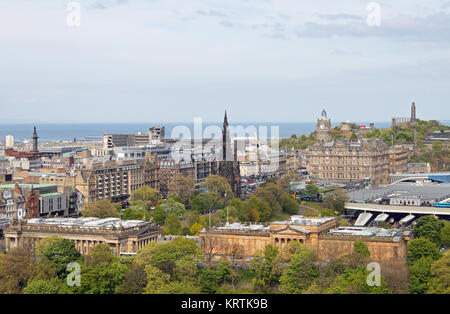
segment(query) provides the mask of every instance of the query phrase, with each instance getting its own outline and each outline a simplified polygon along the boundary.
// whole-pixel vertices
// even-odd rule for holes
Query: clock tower
[[[317,136],[317,140],[322,143],[331,141],[331,120],[327,118],[327,114],[324,108],[320,117],[317,122],[317,127],[316,132]]]

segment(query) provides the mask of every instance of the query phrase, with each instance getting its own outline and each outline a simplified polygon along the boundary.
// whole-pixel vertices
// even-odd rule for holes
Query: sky
[[[390,121],[392,117],[409,116],[411,102],[416,101],[418,119],[450,120],[450,0],[395,0],[389,1],[331,0],[87,0],[72,1],[59,0],[0,0],[0,123],[137,122],[189,122],[199,116],[205,121],[221,121],[225,109],[231,122],[299,122],[316,121],[324,106],[333,121]],[[67,9],[70,2],[79,3],[79,25],[74,17],[78,11]]]

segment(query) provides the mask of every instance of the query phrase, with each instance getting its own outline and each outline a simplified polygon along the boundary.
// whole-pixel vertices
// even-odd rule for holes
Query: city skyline
[[[0,68],[3,74],[0,78],[0,104],[3,109],[0,123],[95,123],[188,122],[199,116],[205,121],[219,121],[225,108],[235,122],[313,122],[324,105],[334,121],[359,121],[388,122],[393,117],[406,115],[413,100],[417,105],[417,117],[426,120],[448,120],[449,115],[450,53],[450,0],[418,1],[398,1],[394,4],[378,1],[380,16],[379,25],[370,25],[369,17],[374,11],[368,5],[371,1],[345,0],[338,3],[323,0],[308,4],[293,0],[277,1],[268,0],[228,1],[178,1],[106,0],[74,1],[80,4],[80,26],[70,27],[67,23],[69,1],[41,1],[37,3],[22,0],[13,2],[0,1],[0,39],[2,43],[0,54]]]

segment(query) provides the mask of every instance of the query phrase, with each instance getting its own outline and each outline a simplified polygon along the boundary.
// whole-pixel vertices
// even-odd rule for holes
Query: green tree
[[[130,200],[132,204],[137,204],[141,205],[144,209],[149,210],[150,210],[151,206],[161,199],[161,196],[159,192],[155,189],[145,185],[133,191],[130,197]]]
[[[438,250],[436,245],[427,238],[416,238],[408,242],[407,247],[408,251],[407,256],[408,265],[412,265],[418,260],[423,257],[427,258],[428,256],[432,260],[436,260],[440,258],[440,254]]]
[[[194,223],[191,227],[190,230],[190,234],[193,235],[197,235],[198,237],[199,233],[199,231],[204,228],[203,227],[202,225],[198,223]]]
[[[367,283],[367,278],[371,271],[366,270],[365,265],[360,265],[355,268],[346,268],[343,273],[337,276],[330,287],[324,291],[325,293],[338,294],[386,294],[390,293],[389,289],[387,288],[383,277],[381,279],[381,285],[379,286],[375,285],[370,287]]]
[[[450,223],[448,222],[446,222],[444,226],[441,230],[441,246],[445,248],[449,248],[450,246]]]
[[[270,291],[273,285],[277,283],[281,274],[280,260],[278,259],[279,253],[278,248],[270,244],[265,247],[264,252],[257,252],[254,256],[250,263],[250,270],[253,275],[253,286],[255,290]]]
[[[49,280],[36,279],[29,281],[27,285],[24,289],[24,294],[69,294],[70,292],[67,285],[57,278],[56,277]]]
[[[116,290],[122,283],[124,280],[125,276],[128,266],[121,263],[116,259],[110,263],[102,263],[82,268],[81,279],[82,277],[81,283],[80,292],[84,294],[113,294]]]
[[[206,268],[201,272],[200,281],[201,293],[208,294],[214,294],[218,293],[219,287],[216,273],[214,270]]]
[[[202,214],[209,212],[213,207],[212,199],[211,198],[210,193],[206,192],[203,192],[194,197],[191,203],[192,207],[192,209]]]
[[[123,211],[121,217],[122,220],[141,220],[148,221],[150,217],[149,212],[136,205],[132,205]]]
[[[441,231],[444,226],[443,222],[438,220],[435,216],[431,215],[427,215],[429,216],[424,216],[418,219],[416,225],[414,226],[413,233],[415,238],[423,237],[431,241],[435,244],[439,246],[441,242]]]
[[[233,271],[231,267],[231,262],[226,260],[221,260],[218,264],[216,272],[217,274],[217,280],[219,284],[220,284],[231,281],[232,279],[232,273]]]
[[[149,294],[164,293],[160,291],[168,284],[169,284],[170,280],[170,275],[164,272],[158,268],[149,264],[145,266],[145,271],[147,275],[147,284],[145,289],[145,293]]]
[[[160,202],[157,207],[161,207],[164,211],[166,217],[170,214],[174,214],[178,216],[179,217],[183,216],[185,213],[185,207],[183,203],[178,202],[173,198],[168,196],[167,200]]]
[[[364,257],[370,257],[370,252],[367,246],[361,241],[355,241],[353,247],[353,252],[354,254],[358,254]]]
[[[147,275],[144,268],[138,265],[134,265],[132,268],[128,269],[125,273],[124,279],[121,285],[116,288],[116,293],[121,294],[141,294],[144,292],[147,285]]]
[[[233,198],[233,192],[229,183],[226,179],[218,175],[210,175],[201,183],[201,187],[206,188],[210,194],[212,202],[213,207],[216,209],[222,208],[226,206],[227,202]]]
[[[33,257],[29,248],[21,247],[16,247],[9,250],[8,254],[1,257],[0,264],[0,293],[16,294],[22,292],[26,285],[28,280],[31,276],[33,271]]]
[[[319,189],[316,185],[310,184],[309,184],[305,186],[305,196],[309,198],[314,199],[318,197],[320,193]]]
[[[52,236],[47,237],[39,240],[36,244],[35,250],[35,254],[37,258],[40,258],[46,255],[44,253],[46,249],[55,243],[63,239],[62,237],[56,235],[52,235]]]
[[[191,260],[196,262],[202,260],[203,254],[201,250],[193,240],[182,238],[177,238],[171,241],[160,243],[151,243],[139,251],[135,258],[136,263],[144,267],[147,265],[151,265],[170,275],[175,275],[176,261],[182,258]]]
[[[283,205],[283,211],[292,215],[298,214],[299,208],[299,206],[298,202],[289,195],[288,194],[284,194],[282,199]]]
[[[84,261],[86,266],[95,266],[103,263],[110,264],[116,257],[113,253],[110,247],[106,244],[97,244],[90,250],[89,254],[86,255]]]
[[[294,294],[301,293],[308,288],[319,275],[318,268],[315,264],[316,260],[312,252],[306,248],[300,247],[297,250],[297,252],[289,264],[287,270],[285,274],[281,276],[280,281],[280,290],[285,293]]]
[[[44,256],[56,264],[56,271],[59,278],[62,279],[66,277],[68,273],[67,270],[67,265],[72,262],[80,262],[82,259],[81,255],[75,247],[74,243],[67,239],[61,239],[48,247],[44,252]]]
[[[427,292],[428,288],[428,284],[431,278],[431,273],[430,269],[433,262],[433,259],[429,256],[424,256],[415,261],[413,264],[409,266],[409,282],[410,292],[416,294],[422,294]]]
[[[119,219],[120,215],[114,207],[113,203],[108,199],[102,199],[93,203],[87,204],[85,208],[81,211],[83,217],[91,217],[104,218],[115,217]]]
[[[431,266],[431,277],[429,281],[429,288],[427,293],[438,294],[450,294],[450,251],[447,251],[442,258],[434,262]]]
[[[164,222],[166,218],[166,215],[163,208],[157,205],[153,212],[153,218],[156,224],[162,225]]]
[[[172,213],[168,215],[165,221],[165,233],[171,235],[177,235],[181,234],[181,230],[182,228],[180,219],[176,214]]]

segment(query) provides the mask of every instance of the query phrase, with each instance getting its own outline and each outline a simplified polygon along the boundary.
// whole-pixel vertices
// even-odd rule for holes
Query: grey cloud
[[[369,27],[365,22],[337,23],[322,24],[309,22],[300,27],[295,33],[300,37],[308,37],[327,38],[335,36],[350,37],[382,37],[406,40],[441,42],[450,42],[450,14],[442,13],[436,13],[423,18],[419,18],[408,16],[400,16],[386,20],[381,19],[381,27]]]

